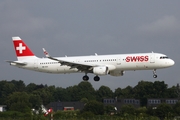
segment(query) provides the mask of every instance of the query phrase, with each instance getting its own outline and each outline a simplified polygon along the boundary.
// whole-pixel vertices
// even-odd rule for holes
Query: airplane
[[[144,53],[122,54],[100,55],[99,56],[96,52],[95,55],[87,56],[74,56],[68,57],[70,56],[60,57],[53,57],[43,48],[44,53],[46,57],[47,58],[40,58],[36,56],[20,37],[12,37],[13,42],[15,51],[16,52],[17,60],[15,61],[5,61],[11,64],[10,65],[25,69],[41,72],[48,73],[60,74],[73,73],[78,73],[80,72],[86,74],[81,78],[85,81],[86,81],[90,80],[87,74],[91,73],[95,74],[94,81],[99,81],[100,79],[99,75],[100,76],[106,75],[117,76],[123,76],[125,72],[126,71],[147,70],[152,70],[153,72],[153,78],[157,78],[156,70],[159,69],[167,68],[172,66],[176,63],[175,62],[164,54],[151,52],[149,53]]]

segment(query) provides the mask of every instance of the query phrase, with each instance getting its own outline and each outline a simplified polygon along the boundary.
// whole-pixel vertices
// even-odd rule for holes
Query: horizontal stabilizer
[[[27,63],[19,61],[5,61],[11,64],[14,63],[20,65],[26,65]]]

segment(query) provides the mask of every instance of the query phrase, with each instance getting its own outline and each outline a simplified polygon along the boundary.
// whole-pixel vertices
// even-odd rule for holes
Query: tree
[[[143,116],[147,114],[147,108],[145,107],[140,107],[136,109],[136,115],[138,115],[142,117]]]
[[[93,118],[94,116],[94,114],[92,112],[88,111],[84,112],[81,114],[81,118],[82,117],[88,120],[89,119]]]
[[[4,95],[8,95],[16,91],[15,89],[15,85],[14,84],[10,82],[6,82],[3,86],[2,88],[2,92]]]
[[[177,88],[175,86],[171,86],[173,87],[167,89],[166,92],[166,96],[164,97],[169,98],[178,98],[177,92]]]
[[[180,116],[180,101],[176,103],[173,108],[174,111],[177,116]]]
[[[6,104],[4,102],[6,99],[7,95],[5,89],[4,91],[4,87],[7,82],[8,81],[3,80],[1,81],[0,82],[0,103],[2,104]]]
[[[115,88],[114,96],[118,98],[123,98],[122,88],[121,90],[121,88],[117,88],[116,90]]]
[[[125,87],[127,88],[122,89],[122,94],[123,98],[132,98],[133,96],[133,88],[130,86]]]
[[[134,115],[135,114],[135,110],[134,106],[130,105],[123,105],[121,109],[121,113],[124,114],[128,113],[129,114]]]
[[[155,96],[153,97],[158,98],[164,98],[169,97],[165,94],[167,93],[166,90],[167,92],[167,87],[168,85],[163,82],[165,81],[156,81],[153,83],[153,87],[155,92],[154,91]]]
[[[99,102],[93,100],[93,101],[88,102],[84,107],[82,111],[85,112],[91,112],[96,115],[103,115],[104,113],[104,107],[103,103]]]
[[[71,86],[67,88],[66,89],[67,93],[69,94],[71,98],[70,101],[79,101],[83,98],[87,98],[89,100],[95,100],[95,91],[91,84],[88,82],[84,82],[84,81],[80,83],[77,85]]]
[[[115,111],[114,106],[110,105],[106,105],[104,108],[105,113],[108,114],[113,111],[114,112]]]
[[[162,119],[166,117],[168,117],[168,115],[173,113],[173,110],[171,106],[165,103],[161,103],[163,104],[158,105],[156,110],[155,113],[156,116]]]
[[[138,82],[138,86],[137,84],[133,89],[134,93],[134,97],[138,99],[140,99],[142,107],[143,106],[147,105],[147,98],[151,97],[149,98],[153,97],[154,93],[153,84],[152,82],[145,81],[142,81]]]
[[[75,85],[72,87],[73,86],[66,88],[67,92],[70,96],[70,101],[78,101],[82,98],[81,97],[79,93],[79,89],[77,85]]]
[[[32,108],[36,109],[34,110],[39,110],[42,104],[42,100],[39,95],[30,94],[29,97],[29,101],[31,104]]]
[[[40,97],[42,101],[43,105],[46,105],[50,103],[52,99],[53,99],[52,94],[48,89],[44,88],[42,89],[38,89],[32,92],[33,95],[36,95]]]
[[[22,80],[16,81],[17,80],[12,80],[10,83],[14,84],[15,89],[14,87],[15,91],[19,92],[23,92],[25,89],[25,85],[23,81]]]
[[[105,86],[101,86],[97,91],[97,99],[98,101],[102,101],[103,98],[112,98],[113,97],[113,93],[111,89],[109,87]]]
[[[27,85],[26,88],[26,92],[30,93],[34,91],[35,90],[37,85],[35,83],[31,83]]]
[[[88,99],[87,98],[83,98],[79,101],[84,103],[86,103],[84,104],[88,103]]]
[[[58,86],[55,90],[55,92],[53,94],[55,101],[70,101],[71,99],[71,94],[69,93],[68,92],[65,88],[59,87]]]
[[[31,110],[31,103],[29,101],[29,95],[27,93],[23,92],[15,92],[11,94],[8,96],[8,97],[6,102],[9,109],[9,110],[13,111],[26,112],[30,112]]]
[[[79,83],[78,85],[79,91],[79,95],[81,96],[81,100],[83,98],[87,98],[89,100],[95,100],[95,91],[91,83],[83,81]]]

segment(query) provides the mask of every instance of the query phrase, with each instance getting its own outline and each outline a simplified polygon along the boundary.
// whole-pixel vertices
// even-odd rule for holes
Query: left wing
[[[95,67],[99,65],[85,64],[74,62],[68,61],[55,58],[50,56],[48,52],[43,48],[44,53],[46,57],[52,60],[58,61],[61,65],[66,65],[70,67],[70,69],[75,68],[79,69],[77,70],[83,72],[92,73],[93,71],[93,67]]]

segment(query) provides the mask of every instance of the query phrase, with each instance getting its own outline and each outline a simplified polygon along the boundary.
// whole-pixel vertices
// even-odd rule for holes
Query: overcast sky
[[[20,69],[9,65],[5,60],[16,60],[16,58],[12,42],[12,36],[20,36],[38,57],[44,57],[42,49],[44,47],[49,51],[52,56],[60,56],[93,55],[94,53],[103,54],[139,53],[152,51],[165,54],[175,61],[175,66],[165,69],[157,70],[158,78],[154,79],[153,76],[152,71],[127,71],[123,77],[102,76],[100,82],[95,82],[93,79],[94,75],[89,75],[90,79],[89,81],[93,86],[96,89],[103,85],[110,87],[113,90],[119,87],[124,88],[129,85],[133,87],[141,80],[154,82],[158,80],[163,81],[170,87],[179,83],[180,79],[180,32],[180,0],[174,0],[173,1],[167,0],[106,0],[52,0],[54,1],[44,0],[39,1],[33,0],[29,1],[19,0],[0,0],[0,66],[1,70],[0,75],[0,80],[22,80],[27,84],[31,83],[53,85],[64,88],[79,84],[82,80],[83,73],[71,74],[49,74]]]

